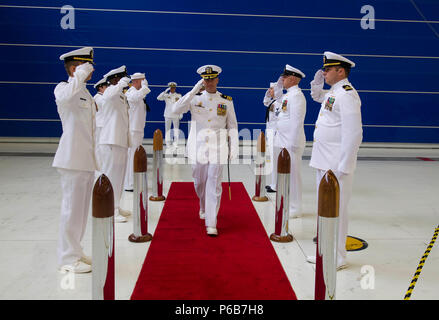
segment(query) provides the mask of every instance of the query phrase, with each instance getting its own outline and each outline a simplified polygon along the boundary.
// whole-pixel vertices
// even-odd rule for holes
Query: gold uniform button
[[[208,122],[212,121],[210,120],[212,119],[208,119]]]
[[[209,111],[212,111],[212,108],[210,108]]]

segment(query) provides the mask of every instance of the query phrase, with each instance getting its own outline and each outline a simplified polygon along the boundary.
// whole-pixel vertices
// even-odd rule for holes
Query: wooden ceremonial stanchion
[[[270,240],[277,242],[289,242],[293,241],[293,237],[288,231],[289,209],[290,180],[291,159],[287,149],[283,148],[280,153],[278,159],[278,171],[277,186],[276,201],[275,224],[275,232],[270,236]]]
[[[92,282],[92,300],[115,300],[115,269],[114,258],[115,254],[114,249],[114,195],[112,186],[109,179],[103,173],[97,180],[93,188],[92,203]]]
[[[261,132],[258,138],[257,145],[257,152],[255,166],[255,175],[256,179],[255,184],[255,194],[252,198],[253,201],[261,202],[268,201],[268,197],[265,194],[265,148],[266,150],[265,143],[265,136],[263,132]]]
[[[315,292],[315,300],[334,300],[336,291],[337,255],[339,216],[339,199],[340,195],[338,179],[330,169],[325,174],[320,182],[318,194],[318,213],[317,236],[316,261]]]
[[[163,168],[163,138],[161,130],[157,129],[154,133],[153,140],[153,180],[152,184],[153,194],[148,198],[152,201],[164,201],[165,197],[163,194],[163,176],[162,172]]]
[[[133,162],[133,188],[134,186],[133,195],[133,232],[128,239],[131,242],[147,242],[152,239],[152,235],[148,231],[148,205],[147,196],[148,192],[147,179],[147,156],[144,148],[140,145],[135,152]]]

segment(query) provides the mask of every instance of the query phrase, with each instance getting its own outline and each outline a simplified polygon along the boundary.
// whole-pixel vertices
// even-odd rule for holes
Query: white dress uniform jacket
[[[283,95],[282,82],[280,77],[279,80],[275,83],[273,87],[274,91],[274,98],[272,98],[270,94],[268,88],[267,90],[264,97],[263,102],[264,106],[268,107],[269,106],[276,100],[280,98]],[[274,129],[274,121],[276,121],[276,117],[274,116],[274,112],[270,111],[269,113],[268,120],[266,124],[266,129]],[[274,105],[273,108],[274,110]]]
[[[100,133],[104,124],[104,122],[103,101],[104,101],[102,93],[98,92],[94,97],[97,107],[96,118],[95,139],[95,149],[98,166],[101,167],[102,165],[101,161],[102,161],[100,153],[99,146]]]
[[[151,90],[147,86],[143,86],[138,90],[134,87],[130,87],[125,94],[128,101],[129,107],[129,117],[130,131],[139,131],[143,132],[145,127],[146,114],[147,114],[146,110],[146,106],[144,100],[145,96],[150,93]]]
[[[103,103],[103,94],[99,92],[94,96],[94,99],[98,108],[98,110],[96,113],[96,127],[98,128],[102,128],[104,124],[104,120]]]
[[[304,122],[306,111],[306,100],[300,88],[297,86],[290,87],[280,100],[275,102],[274,113],[276,117],[275,125],[274,125],[276,132],[274,140],[274,146],[285,148],[291,147],[296,148],[304,148],[306,142],[304,130]]]
[[[63,132],[59,142],[59,145],[53,161],[53,167],[72,170],[91,171],[97,170],[97,164],[94,151],[95,147],[94,135],[95,127],[95,101],[87,89],[84,80],[89,75],[84,75],[79,72],[75,72],[75,77],[69,77],[68,82],[62,82],[57,85],[54,91],[58,112],[61,120]]]
[[[353,173],[356,166],[357,155],[362,139],[361,101],[357,92],[352,86],[346,78],[333,85],[329,91],[325,91],[321,90],[321,94],[315,92],[314,96],[321,96],[321,107],[318,118],[315,125],[314,138],[310,166],[322,170],[330,170],[341,172],[345,174]]]
[[[299,217],[302,212],[302,189],[301,166],[302,157],[306,141],[304,130],[304,122],[306,111],[306,100],[300,88],[296,85],[287,89],[287,93],[274,103],[274,112],[276,119],[274,123],[275,130],[274,143],[274,151],[273,153],[275,162],[273,166],[277,171],[277,166],[278,156],[282,148],[286,148],[291,158],[290,189],[290,194],[289,211],[290,217]]]
[[[220,161],[227,164],[228,150],[227,134],[229,134],[231,139],[231,148],[230,152],[232,158],[238,154],[237,120],[232,99],[218,92],[212,94],[205,91],[198,95],[194,89],[185,95],[173,105],[173,112],[179,114],[184,113],[190,110],[192,119],[191,122],[191,128],[188,139],[188,158],[194,161],[199,160]],[[208,158],[203,159],[197,158],[197,154],[200,154],[201,149],[203,154]],[[224,132],[220,129],[228,129]]]
[[[130,146],[129,129],[129,118],[128,111],[129,107],[126,96],[123,92],[123,88],[127,85],[122,80],[116,85],[110,85],[105,91],[103,95],[104,101],[103,105],[104,117],[104,125],[101,131],[100,136],[99,144],[115,145],[128,148]]]
[[[157,98],[157,100],[161,101],[165,101],[165,105],[164,116],[166,118],[178,118],[180,114],[177,114],[172,111],[172,107],[182,96],[181,94],[174,92],[175,93],[166,92],[166,90],[159,94]]]
[[[129,105],[129,114],[130,132],[131,146],[128,151],[127,165],[125,175],[125,189],[129,190],[133,189],[133,164],[134,154],[138,146],[142,144],[144,136],[144,131],[146,116],[146,107],[144,99],[146,95],[151,91],[147,86],[143,86],[138,90],[134,87],[132,87],[126,91],[125,95],[126,95]]]

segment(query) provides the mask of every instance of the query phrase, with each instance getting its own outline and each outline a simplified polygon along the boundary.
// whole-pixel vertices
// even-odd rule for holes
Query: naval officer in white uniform
[[[310,166],[317,170],[316,180],[317,190],[323,176],[328,169],[332,170],[337,177],[340,187],[339,218],[339,231],[337,257],[337,268],[341,269],[347,266],[346,255],[346,240],[348,228],[348,206],[351,195],[354,172],[356,167],[357,155],[362,139],[361,101],[357,92],[348,79],[351,68],[355,67],[355,63],[348,59],[332,52],[324,52],[324,60],[323,69],[316,72],[314,79],[311,83],[311,95],[314,101],[321,103],[320,111],[315,125],[314,138]],[[323,90],[324,82],[332,87],[328,90]],[[315,257],[309,257],[308,262],[315,262]]]
[[[304,122],[306,111],[306,100],[299,86],[300,81],[306,76],[302,71],[287,64],[281,76],[283,87],[287,92],[274,102],[275,129],[274,144],[274,160],[277,161],[282,148],[286,148],[291,158],[289,206],[289,218],[295,218],[300,217],[302,213],[302,183],[301,170],[302,156],[304,151],[306,140],[304,130]]]
[[[129,122],[131,142],[131,146],[128,150],[128,157],[125,178],[125,190],[131,192],[133,191],[133,164],[134,154],[138,146],[142,145],[144,135],[144,131],[147,112],[146,108],[145,99],[146,95],[152,91],[148,88],[148,84],[144,73],[134,73],[131,77],[132,85],[125,93],[129,106]]]
[[[104,101],[103,105],[104,117],[104,125],[101,131],[99,143],[100,155],[102,158],[102,171],[109,179],[112,185],[114,193],[115,222],[127,222],[126,216],[131,213],[125,211],[120,208],[120,201],[122,194],[128,153],[128,149],[131,145],[131,141],[129,131],[129,119],[128,110],[129,106],[123,90],[128,86],[130,80],[127,76],[126,66],[122,66],[109,72],[104,76],[110,85],[105,91],[103,95]]]
[[[86,82],[90,80],[94,69],[92,65],[93,61],[93,48],[87,47],[69,52],[60,56],[60,60],[64,61],[65,68],[69,76],[68,81],[59,83],[54,90],[55,99],[63,130],[53,162],[53,167],[57,168],[61,179],[62,199],[58,248],[57,255],[59,270],[63,272],[84,273],[91,271],[91,258],[85,255],[80,243],[85,233],[94,177],[94,171],[98,169],[95,154],[95,141],[94,137],[96,108],[94,99],[86,88]]]
[[[165,101],[165,108],[164,112],[165,124],[165,138],[166,146],[170,149],[171,145],[175,148],[178,147],[179,131],[179,122],[182,116],[181,114],[176,114],[172,112],[172,106],[183,96],[176,92],[177,83],[173,82],[168,82],[168,88],[157,96],[157,100],[161,101]],[[172,144],[171,131],[171,123],[173,126],[173,142]]]
[[[217,214],[219,209],[222,191],[221,185],[223,165],[227,163],[229,155],[231,160],[238,156],[238,136],[236,115],[232,98],[217,91],[217,86],[222,69],[215,65],[206,65],[198,68],[197,72],[202,78],[191,91],[186,94],[173,105],[172,111],[177,114],[181,114],[190,111],[192,119],[188,142],[188,157],[192,164],[195,189],[200,202],[200,218],[205,220],[206,231],[209,236],[218,236],[217,226]],[[205,90],[199,93],[204,84]],[[229,149],[228,136],[230,140],[230,152]]]
[[[97,92],[94,97],[94,99],[96,103],[97,108],[96,115],[96,128],[95,132],[96,150],[96,157],[99,164],[101,163],[98,144],[99,143],[100,131],[101,131],[104,124],[103,100],[103,94],[108,86],[108,83],[107,83],[105,78],[103,78],[94,85],[94,87],[97,91]]]
[[[264,106],[266,106],[266,115],[265,119],[266,123],[266,144],[268,144],[269,155],[270,159],[270,164],[271,184],[265,186],[267,192],[276,192],[277,174],[277,162],[273,158],[274,143],[275,129],[275,124],[276,118],[274,114],[274,102],[282,96],[283,92],[283,86],[281,76],[277,82],[270,82],[270,86],[267,90],[264,97],[263,102]]]

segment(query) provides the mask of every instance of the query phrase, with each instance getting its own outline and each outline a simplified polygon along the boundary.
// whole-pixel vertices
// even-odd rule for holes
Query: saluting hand
[[[201,88],[203,87],[204,83],[204,79],[200,79],[196,84],[192,90],[194,90],[194,92],[198,93]]]
[[[323,72],[320,68],[315,74],[314,76],[313,83],[313,84],[318,85],[323,85],[324,83],[324,77]]]
[[[269,94],[272,99],[274,98],[274,88],[269,87],[271,88],[268,89]]]
[[[80,75],[87,79],[90,77],[94,70],[94,69],[93,65],[88,62],[82,64],[77,66],[75,70],[75,73]]]
[[[128,86],[128,85],[131,80],[131,79],[127,77],[122,77],[124,78],[120,79],[120,83],[122,83],[124,87]]]

